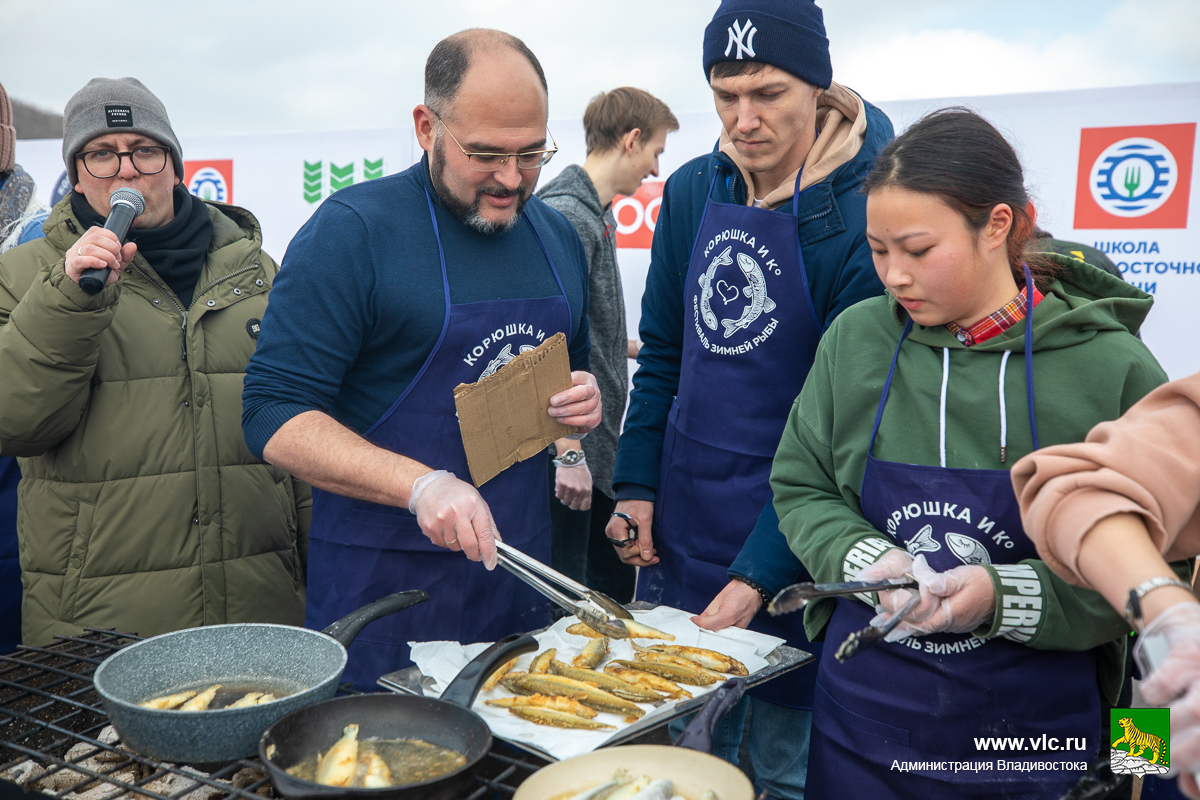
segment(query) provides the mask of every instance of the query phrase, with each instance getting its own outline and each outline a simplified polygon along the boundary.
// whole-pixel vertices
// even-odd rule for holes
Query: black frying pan
[[[260,759],[267,768],[274,786],[283,795],[300,798],[360,798],[374,800],[437,800],[459,796],[472,780],[472,769],[491,748],[492,735],[485,722],[469,709],[482,684],[496,667],[520,654],[537,650],[537,641],[529,634],[513,634],[495,643],[469,663],[447,688],[440,699],[384,693],[338,698],[306,706],[279,719],[263,734],[259,746]],[[457,770],[427,781],[379,789],[330,787],[293,777],[285,771],[318,751],[325,751],[343,736],[343,729],[350,724],[359,724],[359,739],[418,739],[462,753],[467,762]]]

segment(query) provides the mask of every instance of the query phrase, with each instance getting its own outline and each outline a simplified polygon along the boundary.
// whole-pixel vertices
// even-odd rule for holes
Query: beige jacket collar
[[[863,144],[867,123],[864,102],[855,92],[835,82],[822,94],[817,111],[818,136],[804,163],[801,191],[825,179],[836,169],[854,158]],[[738,168],[747,185],[746,205],[752,205],[761,188],[756,186],[752,177],[739,160],[736,149],[726,131],[722,130],[720,138],[720,151],[729,157]],[[792,199],[798,170],[790,174],[779,186],[770,188],[763,196],[763,207],[772,208]]]

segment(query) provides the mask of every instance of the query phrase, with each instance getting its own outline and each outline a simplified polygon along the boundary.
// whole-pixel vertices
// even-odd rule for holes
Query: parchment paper
[[[534,724],[513,715],[506,709],[486,706],[484,700],[515,696],[500,685],[491,691],[480,693],[472,709],[483,718],[497,737],[511,741],[532,744],[560,760],[595,750],[630,726],[621,715],[600,712],[594,720],[616,726],[616,730],[594,731],[556,728]],[[783,639],[732,627],[716,633],[702,629],[690,621],[691,613],[661,606],[653,610],[632,612],[639,622],[676,636],[675,641],[638,639],[639,646],[663,644],[703,647],[731,656],[741,661],[751,674],[768,666],[765,656],[784,643]],[[465,665],[491,643],[464,644],[441,642],[410,642],[412,657],[423,675],[435,680],[434,688],[425,690],[427,694],[439,695]],[[568,664],[591,639],[566,633],[566,628],[578,621],[568,616],[537,637],[540,652],[550,647],[557,648],[556,659]],[[609,657],[601,663],[600,668],[614,660],[634,660],[634,650],[628,640],[611,640]],[[677,702],[668,700],[658,705],[638,704],[648,713],[639,723],[654,716],[667,715]],[[719,682],[706,687],[680,686],[698,697],[720,687]],[[514,669],[526,671],[536,652],[520,656]]]

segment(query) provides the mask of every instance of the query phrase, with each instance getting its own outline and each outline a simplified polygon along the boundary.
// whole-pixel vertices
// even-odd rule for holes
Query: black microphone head
[[[137,191],[127,187],[116,189],[110,196],[110,208],[115,206],[120,203],[132,207],[134,219],[139,216],[145,211],[145,204],[143,196]]]

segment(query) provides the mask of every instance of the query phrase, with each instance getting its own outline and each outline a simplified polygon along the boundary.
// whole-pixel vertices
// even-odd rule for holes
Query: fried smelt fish
[[[234,703],[231,704],[225,708],[243,708],[257,705],[262,694],[257,692],[250,692],[245,695]]]
[[[142,708],[161,710],[167,710],[172,709],[190,699],[198,693],[194,689],[176,694],[154,698],[145,702],[139,704]]]
[[[514,683],[514,692],[521,694],[544,694],[566,696],[577,700],[583,704],[597,710],[624,714],[627,722],[633,722],[645,715],[645,711],[634,703],[599,689],[593,682],[584,682],[553,674],[526,675]]]
[[[595,717],[598,712],[569,697],[536,694],[529,696],[493,699],[485,701],[486,705],[503,708],[523,707],[543,707],[591,719]]]
[[[645,661],[635,661],[613,660],[612,664],[622,667],[644,671],[678,683],[696,686],[705,686],[725,680],[723,677],[714,677],[698,665],[694,665],[690,668],[668,663]]]
[[[739,676],[745,676],[749,674],[747,668],[738,660],[713,650],[688,646],[654,645],[647,647],[641,647],[635,643],[631,643],[636,651],[643,652],[657,652],[686,659],[714,671]]]
[[[693,695],[677,684],[667,679],[639,669],[633,669],[610,664],[604,668],[604,672],[627,682],[636,684],[655,691],[665,693],[670,699],[690,699]]]
[[[531,674],[545,673],[548,671],[550,662],[553,661],[556,655],[556,648],[550,648],[537,655],[531,662],[528,672]]]
[[[572,666],[579,668],[595,669],[609,652],[609,638],[601,637],[590,641],[572,661]]]
[[[517,706],[509,709],[511,713],[528,721],[543,725],[564,728],[601,730],[605,729],[614,730],[614,726],[544,707]]]
[[[550,664],[550,671],[554,674],[570,678],[587,683],[593,683],[602,690],[631,701],[638,702],[654,703],[664,699],[658,693],[642,686],[629,683],[615,676],[598,672],[593,670],[570,667],[554,659]]]
[[[628,632],[630,639],[660,639],[674,642],[675,637],[669,634],[631,620],[621,620]],[[604,635],[592,629],[581,622],[569,626],[565,631],[570,634],[585,636],[589,638],[600,638]]]
[[[599,633],[581,622],[570,625],[566,630],[567,633],[575,635],[583,636],[594,639],[601,638],[608,638],[603,634]]]
[[[356,723],[345,726],[343,737],[334,744],[325,755],[318,759],[316,778],[317,783],[328,786],[348,787],[354,780],[357,768],[358,746],[357,736],[359,727]]]
[[[221,685],[216,684],[200,693],[178,708],[186,712],[206,710],[214,698]]]
[[[499,684],[509,691],[519,695],[527,695],[536,693],[531,691],[524,691],[518,688],[518,681],[529,674],[524,671],[515,670],[500,678]]]
[[[725,676],[718,672],[702,666],[694,661],[665,653],[653,651],[644,651],[635,653],[635,662],[652,662],[675,665],[680,667],[698,670],[701,673],[720,681],[725,680]]]
[[[366,766],[361,779],[361,785],[365,788],[386,788],[392,786],[392,777],[390,769],[382,757],[371,748],[360,755],[360,766]]]
[[[518,659],[514,658],[504,664],[492,673],[480,689],[485,692],[495,688],[499,682],[512,668]]]

